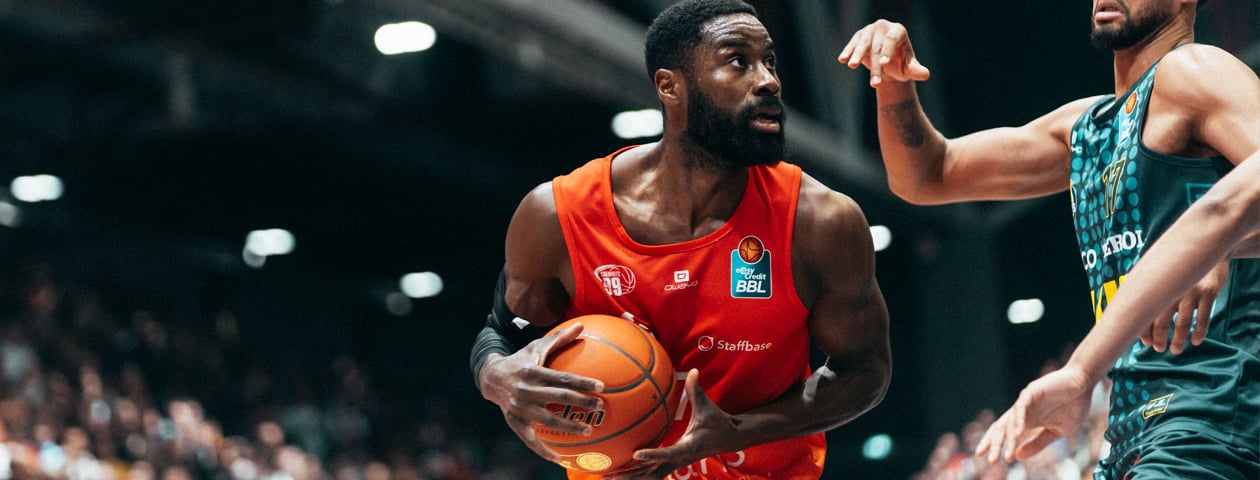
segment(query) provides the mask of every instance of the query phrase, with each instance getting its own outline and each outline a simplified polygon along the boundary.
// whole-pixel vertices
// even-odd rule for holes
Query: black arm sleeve
[[[530,325],[520,327],[512,322],[518,317],[508,309],[504,296],[506,288],[506,274],[501,272],[496,288],[491,311],[487,318],[486,325],[477,336],[471,352],[470,365],[474,381],[478,378],[480,370],[487,356],[493,353],[509,355],[534,339],[541,338],[548,330]]]

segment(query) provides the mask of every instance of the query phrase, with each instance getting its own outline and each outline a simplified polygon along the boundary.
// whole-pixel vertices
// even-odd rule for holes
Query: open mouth
[[[1094,20],[1099,23],[1113,21],[1124,17],[1124,9],[1119,3],[1113,0],[1102,0],[1097,5],[1094,14]]]
[[[761,113],[753,117],[752,125],[756,130],[771,132],[778,132],[782,127],[782,114]]]

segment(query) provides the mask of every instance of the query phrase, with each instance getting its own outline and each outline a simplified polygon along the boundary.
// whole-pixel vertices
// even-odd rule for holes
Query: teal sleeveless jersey
[[[1096,321],[1136,260],[1191,204],[1233,167],[1225,158],[1182,158],[1151,151],[1141,141],[1148,102],[1154,85],[1157,62],[1120,100],[1110,95],[1091,106],[1072,129],[1071,194],[1073,214],[1082,259],[1088,278]],[[1114,381],[1107,438],[1111,442],[1113,455],[1126,451],[1160,429],[1176,428],[1193,429],[1218,441],[1254,450],[1260,447],[1260,260],[1233,260],[1229,279],[1216,300],[1206,341],[1201,346],[1191,346],[1181,355],[1157,352],[1137,342],[1114,365],[1108,376]]]

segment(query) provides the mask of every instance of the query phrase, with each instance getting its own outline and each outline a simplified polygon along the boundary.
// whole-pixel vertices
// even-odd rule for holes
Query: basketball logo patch
[[[733,298],[770,298],[772,290],[770,252],[766,250],[762,241],[755,236],[748,236],[743,238],[731,253],[731,294]]]
[[[610,265],[601,266],[595,269],[594,273],[597,278],[602,284],[607,294],[613,296],[620,296],[628,294],[634,290],[636,281],[634,273],[628,267],[621,265]]]

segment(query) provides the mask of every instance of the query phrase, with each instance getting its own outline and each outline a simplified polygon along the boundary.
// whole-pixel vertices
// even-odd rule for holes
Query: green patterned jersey
[[[1111,94],[1091,106],[1074,125],[1071,135],[1071,194],[1073,214],[1082,260],[1087,274],[1096,321],[1138,258],[1192,203],[1233,167],[1225,158],[1183,158],[1152,151],[1142,143],[1143,125],[1158,63],[1150,68],[1120,100]],[[1114,451],[1126,451],[1158,428],[1191,428],[1221,441],[1253,449],[1260,445],[1260,263],[1254,259],[1232,261],[1230,279],[1216,300],[1206,342],[1179,355],[1157,352],[1137,342],[1116,362],[1108,376],[1114,381],[1107,437]]]

